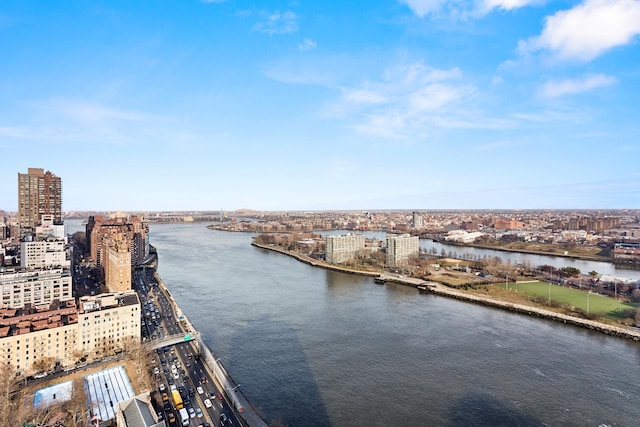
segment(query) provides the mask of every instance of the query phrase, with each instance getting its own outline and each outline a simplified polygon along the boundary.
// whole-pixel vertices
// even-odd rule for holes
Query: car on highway
[[[169,412],[167,418],[169,422],[169,425],[172,426],[176,425],[176,420],[175,415],[171,412]]]
[[[220,420],[221,424],[226,424],[229,420],[226,414],[227,413],[222,412],[220,415]]]
[[[198,386],[196,390],[197,390],[198,394],[203,394],[204,392],[203,388],[200,386]]]
[[[195,418],[196,414],[195,415],[195,410],[191,407],[188,408],[189,417],[191,418]]]
[[[165,385],[163,384],[165,383],[161,383],[159,386],[159,390],[160,392],[164,392],[166,389]]]
[[[211,408],[212,406],[212,404],[210,400],[209,399],[205,399],[204,402],[205,407],[207,408]]]
[[[196,407],[196,414],[198,417],[202,417],[203,415],[203,414],[202,410],[198,407],[197,409]]]
[[[173,374],[173,378],[177,380],[178,379],[181,377],[179,376],[178,372],[174,372]]]

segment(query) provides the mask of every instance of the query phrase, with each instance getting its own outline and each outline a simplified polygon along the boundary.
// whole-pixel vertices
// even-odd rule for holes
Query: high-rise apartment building
[[[365,237],[366,236],[348,233],[344,235],[340,235],[326,236],[326,243],[325,260],[329,263],[335,264],[339,263],[343,263],[349,260],[354,259],[358,251],[365,248]]]
[[[412,224],[414,229],[422,229],[424,225],[423,224],[423,217],[417,212],[413,212]]]
[[[411,236],[407,234],[402,235],[386,235],[387,266],[394,267],[405,265],[411,256],[419,255],[419,236]]]
[[[128,243],[131,256],[131,262],[132,266],[140,264],[148,252],[148,224],[143,217],[119,213],[110,216],[109,220],[101,216],[90,216],[86,228],[86,235],[89,253],[94,262],[104,268],[108,241],[114,236],[118,234],[122,234]]]
[[[107,241],[107,255],[104,263],[105,277],[105,284],[110,292],[123,292],[131,289],[132,275],[132,271],[131,254],[128,242],[122,234],[117,234]]]
[[[62,183],[60,178],[49,171],[39,168],[28,168],[28,173],[24,174],[18,173],[18,220],[21,237],[34,231],[36,226],[40,225],[42,220],[42,215],[51,215],[55,224],[62,224]]]

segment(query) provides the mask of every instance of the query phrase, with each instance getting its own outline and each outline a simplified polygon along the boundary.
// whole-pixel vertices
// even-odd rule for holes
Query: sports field
[[[613,298],[592,293],[588,295],[586,291],[550,284],[546,282],[531,282],[527,283],[518,283],[509,285],[509,287],[527,295],[538,298],[550,299],[561,304],[566,304],[583,310],[586,312],[601,314],[611,318],[619,318],[624,310],[635,309],[635,305],[618,301]]]

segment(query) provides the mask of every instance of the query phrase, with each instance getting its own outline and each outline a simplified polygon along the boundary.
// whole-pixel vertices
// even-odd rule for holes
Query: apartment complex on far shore
[[[357,251],[361,250],[365,248],[365,236],[351,233],[348,233],[344,235],[326,235],[326,249],[325,256],[326,262],[334,264],[343,263],[355,258]]]
[[[386,238],[387,264],[388,267],[395,267],[405,265],[411,256],[417,256],[419,253],[419,236],[411,236],[408,234],[403,234],[401,235],[387,235]]]

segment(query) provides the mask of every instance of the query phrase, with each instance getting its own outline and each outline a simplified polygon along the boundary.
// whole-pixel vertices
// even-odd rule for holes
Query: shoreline
[[[436,243],[458,247],[462,247],[483,249],[514,253],[520,253],[530,255],[535,255],[573,259],[598,262],[603,262],[618,265],[615,261],[615,257],[610,257],[594,255],[576,255],[551,252],[537,251],[522,249],[514,249],[497,246],[483,245],[471,243],[464,243],[440,240],[435,240],[432,238],[417,236],[422,240],[430,240]],[[227,232],[238,233],[265,234],[276,234],[284,232],[262,232],[241,230],[227,229],[214,225],[207,225],[207,229]],[[373,232],[384,232],[389,233],[389,230],[365,230]],[[330,230],[315,229],[311,232],[325,232]],[[356,232],[359,230],[344,230],[350,232]],[[289,230],[283,233],[291,233]]]
[[[345,273],[373,277],[380,279],[384,282],[390,282],[413,287],[422,292],[427,292],[437,295],[474,303],[518,313],[572,325],[612,336],[640,342],[640,330],[633,330],[564,314],[532,306],[502,301],[488,298],[478,295],[464,293],[436,282],[413,278],[401,278],[380,273],[349,269],[336,266],[332,266],[320,261],[312,260],[308,258],[274,246],[259,244],[252,241],[251,246],[280,253],[312,266]]]
[[[593,255],[594,256],[584,255],[576,255],[556,253],[516,249],[506,248],[497,246],[481,245],[470,243],[463,243],[444,241],[435,241],[437,243],[459,247],[468,247],[481,249],[494,250],[506,252],[545,256],[558,257],[599,262],[615,263],[613,257],[608,257]],[[432,239],[424,239],[427,240],[434,240]]]

